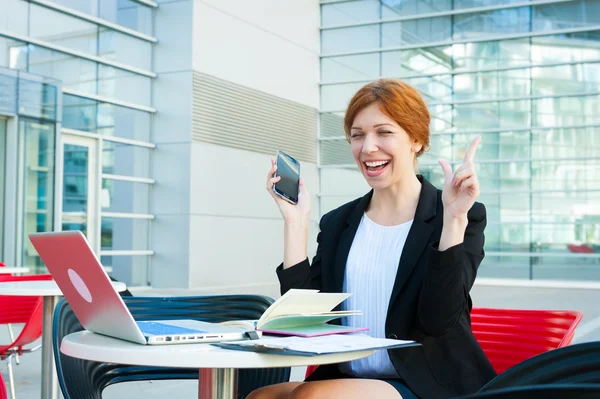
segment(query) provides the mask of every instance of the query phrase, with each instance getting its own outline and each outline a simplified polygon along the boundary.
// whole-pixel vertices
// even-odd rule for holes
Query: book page
[[[316,290],[305,290],[291,289],[274,303],[266,310],[258,321],[257,328],[260,329],[264,323],[279,316],[285,315],[287,316],[292,315],[329,312],[344,300],[352,295],[348,293],[321,293]]]

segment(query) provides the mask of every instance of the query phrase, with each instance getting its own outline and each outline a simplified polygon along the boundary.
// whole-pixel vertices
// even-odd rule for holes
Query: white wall
[[[248,1],[244,0],[199,0],[194,2],[193,68],[198,71],[312,107],[319,108],[319,3],[315,0],[297,0],[293,1],[267,0]]]
[[[236,287],[245,291],[261,293],[277,292],[278,283],[274,269],[283,259],[283,222],[277,206],[266,190],[266,177],[270,167],[270,156],[262,154],[203,143],[192,143],[192,159],[190,235],[190,286],[196,288],[208,288],[217,287],[225,293]],[[317,207],[318,174],[316,164],[302,163],[302,173],[310,193],[313,207]],[[309,234],[309,258],[313,257],[316,250],[316,236],[318,228],[318,210],[311,213],[311,230]]]

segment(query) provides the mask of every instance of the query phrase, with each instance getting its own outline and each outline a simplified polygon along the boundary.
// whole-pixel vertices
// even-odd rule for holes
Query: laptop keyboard
[[[206,333],[206,331],[199,330],[170,325],[158,322],[148,321],[138,321],[137,324],[142,332],[149,335],[178,335],[191,334]]]

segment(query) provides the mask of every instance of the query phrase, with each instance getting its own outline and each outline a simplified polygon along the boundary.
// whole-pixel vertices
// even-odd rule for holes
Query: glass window
[[[148,250],[149,244],[150,220],[144,219],[114,218],[104,217],[102,219],[101,250]]]
[[[53,2],[88,15],[100,18],[118,25],[135,30],[142,33],[151,35],[153,30],[152,19],[153,9],[130,0],[53,0]]]
[[[18,95],[18,102],[19,114],[27,116],[41,118],[51,120],[56,120],[57,110],[57,87],[53,85],[37,81],[31,81],[21,77],[19,80]]]
[[[372,50],[380,47],[380,29],[378,25],[367,25],[355,27],[326,30],[322,31],[321,36],[321,52],[325,54],[330,53],[347,52],[365,50]]]
[[[53,0],[53,2],[74,10],[79,11],[85,14],[92,16],[98,16],[98,0]]]
[[[145,34],[152,35],[153,31],[153,17],[152,19],[153,8],[140,4],[130,0],[101,0],[99,3],[99,9],[98,16],[103,19],[108,21],[137,31]]]
[[[44,266],[27,237],[27,233],[52,231],[53,227],[54,195],[54,189],[55,129],[54,124],[22,118],[19,123],[19,133],[23,147],[23,156],[20,162],[23,178],[19,189],[23,196],[23,207],[22,224],[23,228],[22,239],[23,246],[22,251],[22,262],[24,266],[29,267],[38,273],[44,270]]]
[[[429,48],[385,52],[381,54],[382,58],[382,75],[385,76],[403,77],[417,74],[434,73],[442,73],[452,71],[451,47],[433,47]]]
[[[62,123],[64,127],[79,130],[143,141],[150,142],[150,126],[151,114],[147,112],[128,108],[69,95],[63,95],[63,119]]]
[[[411,20],[399,22],[386,23],[382,24],[382,47],[392,47],[404,45],[427,43],[450,40],[452,37],[453,28],[452,23],[452,17],[442,17],[423,19]]]
[[[454,40],[459,40],[476,36],[479,38],[486,35],[493,35],[528,32],[531,12],[529,7],[522,7],[479,13],[458,15],[454,16],[453,32],[452,36]]]
[[[149,271],[150,265],[150,256],[109,256],[103,255],[100,259],[103,266],[112,268],[110,275],[118,280],[123,282],[130,286],[145,286],[151,284]],[[105,228],[110,230],[105,231],[112,231],[112,227],[107,227],[103,226],[103,233]]]
[[[378,1],[370,0],[362,0],[333,4],[325,4],[321,5],[321,23],[323,27],[345,24],[349,24],[377,20],[380,16],[380,5]]]
[[[590,124],[600,123],[600,103],[597,95],[589,95],[587,96],[580,96],[536,99],[531,101],[532,111],[531,117],[533,126],[556,126],[567,125]]]
[[[533,9],[532,31],[555,30],[574,28],[580,28],[586,26],[592,26],[600,24],[600,0],[580,0],[566,3],[562,3],[543,5],[536,5]]]
[[[103,173],[126,176],[147,178],[149,174],[150,168],[150,157],[151,149],[143,147],[108,141],[103,141],[103,154],[102,169]]]
[[[486,102],[477,103],[459,104],[454,105],[454,124],[457,129],[466,129],[507,128],[520,128],[529,126],[531,114],[531,100],[516,100],[514,101]]]
[[[573,158],[582,157],[588,158],[597,157],[600,152],[600,127],[591,127],[589,128],[544,129],[532,130],[531,145],[532,158],[538,159],[543,158],[565,158],[569,157]]]
[[[453,58],[455,69],[472,69],[495,68],[509,66],[516,66],[521,65],[525,66],[530,64],[530,39],[519,39],[515,40],[495,41],[459,44],[453,45],[451,54]]]
[[[4,93],[0,97],[0,113],[5,113],[12,114],[16,113],[17,107],[17,84],[18,80],[17,77],[17,73],[14,71],[0,69],[0,93]]]
[[[151,184],[125,181],[104,178],[102,183],[101,200],[101,206],[102,212],[128,213],[145,214],[149,214],[149,203]]]
[[[21,70],[27,70],[27,55],[28,49],[26,43],[21,42],[6,38],[0,36],[0,67]]]
[[[406,16],[451,10],[455,3],[451,0],[382,0],[382,14],[384,18],[389,18]]]
[[[596,92],[600,91],[600,62],[593,64],[580,64],[538,68],[532,68],[532,95],[543,95],[577,93]]]
[[[53,51],[33,45],[29,45],[29,66],[28,71],[34,74],[53,78],[62,81],[62,87],[86,93],[93,94],[97,94],[97,64],[94,62]]]
[[[118,62],[127,65],[147,70],[151,70],[152,52],[152,43],[125,34],[117,31],[111,30],[101,27],[99,31],[98,42],[98,55],[109,60]]]
[[[151,78],[132,73],[112,67],[98,64],[98,94],[112,99],[116,99],[135,104],[149,106],[151,102]]]
[[[29,35],[34,38],[60,46],[73,50],[93,55],[97,55],[97,46],[98,26],[95,24],[31,3],[30,6],[30,30]]]
[[[366,54],[347,56],[333,57],[323,58],[321,62],[321,78],[323,82],[338,81],[344,81],[364,79],[372,79],[380,76],[380,60],[383,54],[377,53]]]

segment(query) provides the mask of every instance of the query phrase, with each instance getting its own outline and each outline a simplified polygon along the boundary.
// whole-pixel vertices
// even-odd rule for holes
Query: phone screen
[[[280,151],[279,150],[276,161],[277,165],[276,175],[282,178],[275,184],[275,192],[295,203],[297,203],[298,199],[300,168],[300,163],[290,156]]]

